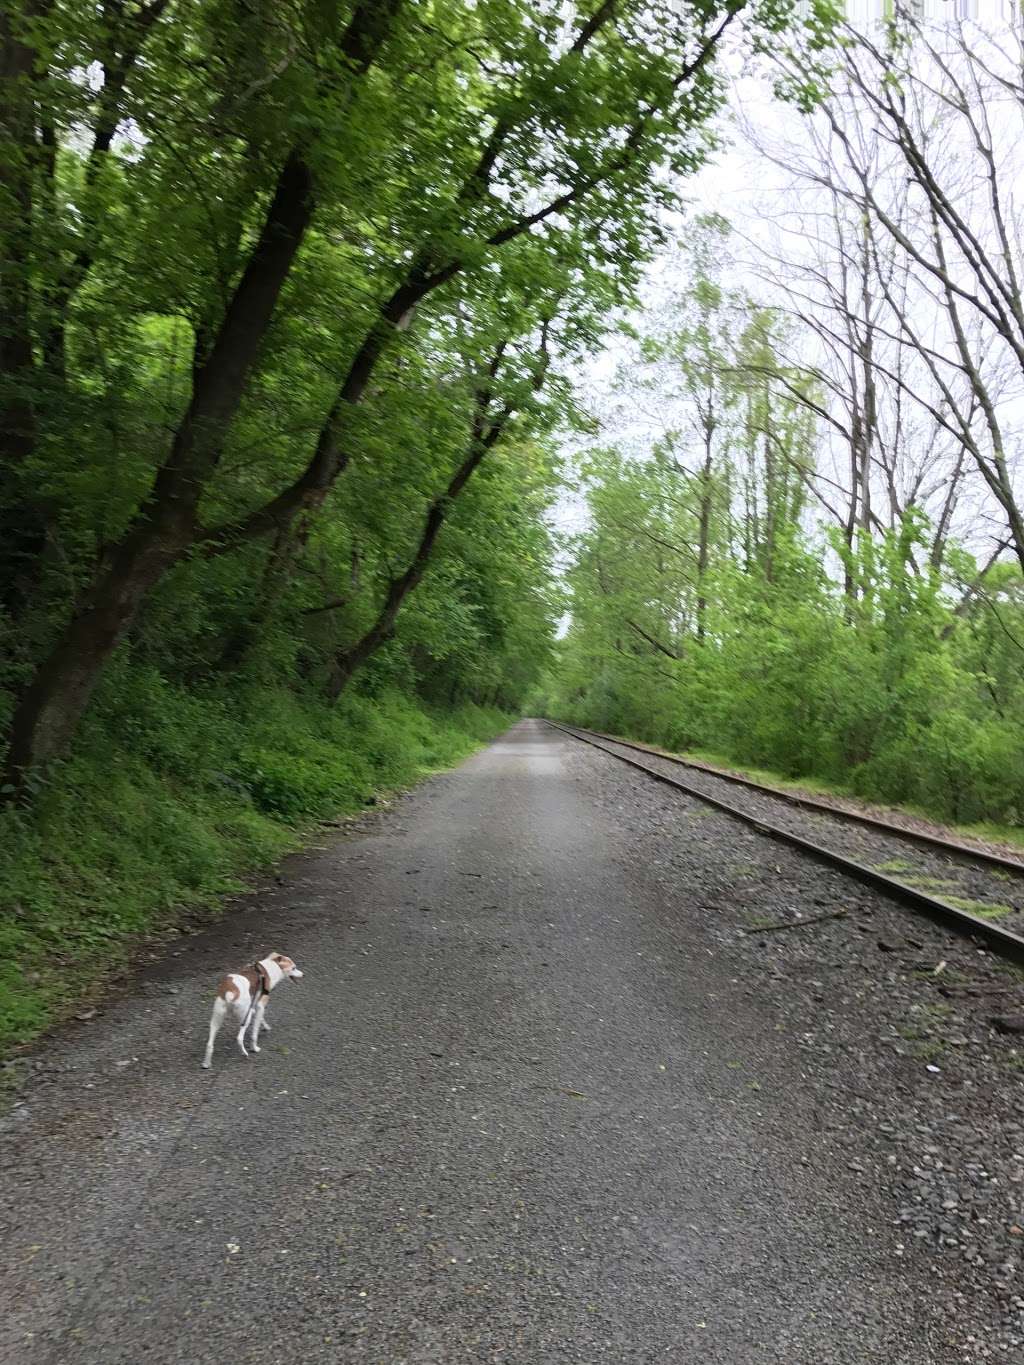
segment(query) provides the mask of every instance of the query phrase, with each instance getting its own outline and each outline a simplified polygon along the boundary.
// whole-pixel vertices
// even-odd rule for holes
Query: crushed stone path
[[[636,785],[605,758],[534,721],[524,721],[466,763],[285,866],[280,884],[246,898],[218,927],[189,939],[95,1018],[42,1046],[18,1107],[3,1118],[0,1233],[0,1359],[44,1365],[320,1362],[425,1363],[670,1362],[674,1365],[941,1365],[963,1359],[923,1267],[901,1255],[889,1196],[835,1133],[835,1080],[781,1027],[770,987],[751,989],[751,964],[707,918],[708,889],[734,850],[728,823],[692,821],[689,875],[675,879],[633,857],[627,810]],[[294,955],[307,977],[274,993],[262,1056],[245,1064],[223,1031],[210,1074],[199,1069],[213,985],[221,971],[275,948]]]

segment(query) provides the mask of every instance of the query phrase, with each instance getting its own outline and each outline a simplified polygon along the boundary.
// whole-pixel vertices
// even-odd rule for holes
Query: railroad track
[[[997,954],[1024,965],[1024,864],[1005,855],[902,826],[771,787],[633,742],[547,720],[548,725],[598,749],[661,782],[729,814],[757,830],[890,895],[919,914],[981,942]]]

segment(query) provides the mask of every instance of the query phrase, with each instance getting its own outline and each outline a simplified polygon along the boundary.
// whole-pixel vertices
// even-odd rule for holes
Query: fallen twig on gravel
[[[849,912],[845,908],[823,914],[795,920],[777,922],[747,929],[745,933],[750,934],[764,933],[806,926],[843,917]]]

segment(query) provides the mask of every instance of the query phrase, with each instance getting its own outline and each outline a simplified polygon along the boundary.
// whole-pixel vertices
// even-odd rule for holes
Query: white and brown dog
[[[250,1045],[254,1053],[260,1053],[258,1040],[261,1030],[270,1028],[265,1021],[267,1002],[271,990],[284,979],[299,980],[304,976],[291,958],[279,953],[274,953],[241,971],[228,974],[219,984],[211,1016],[208,1040],[202,1066],[210,1069],[216,1037],[227,1015],[231,1012],[239,1022],[236,1040],[244,1058],[249,1056],[245,1044],[245,1035],[251,1024]]]

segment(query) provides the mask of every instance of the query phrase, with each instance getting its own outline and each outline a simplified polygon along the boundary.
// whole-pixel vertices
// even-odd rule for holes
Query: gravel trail
[[[249,897],[217,928],[188,940],[98,1016],[40,1047],[18,1103],[3,1121],[0,1359],[44,1363],[292,1362],[673,1362],[679,1365],[927,1365],[1022,1358],[1018,1266],[1024,1148],[1017,1046],[987,1026],[988,1012],[1022,1008],[1021,978],[948,935],[537,722],[522,722],[486,751],[286,865],[279,885]],[[273,947],[292,953],[308,976],[273,995],[269,1045],[248,1065],[223,1041],[209,1075],[198,1067],[216,973]],[[771,934],[751,934],[751,919],[791,917],[793,906],[848,909],[845,918]]]

